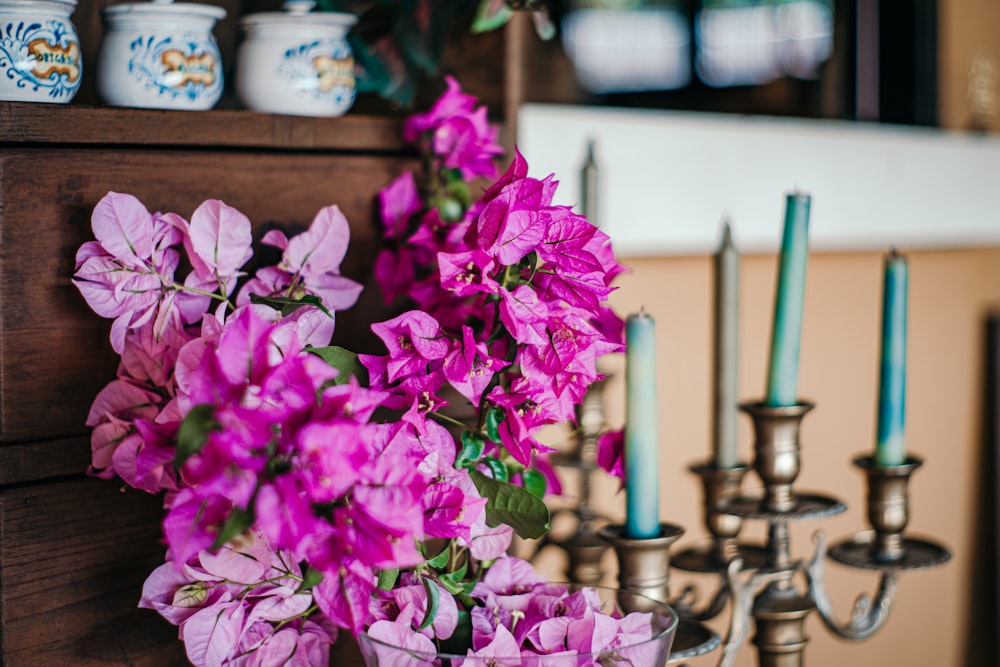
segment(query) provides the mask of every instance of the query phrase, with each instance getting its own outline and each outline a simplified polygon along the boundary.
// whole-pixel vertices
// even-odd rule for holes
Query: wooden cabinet
[[[206,198],[218,198],[244,212],[254,223],[255,237],[274,224],[293,232],[306,226],[322,205],[339,204],[351,224],[352,240],[342,272],[369,287],[356,308],[339,315],[335,342],[363,349],[372,347],[368,324],[385,314],[370,271],[379,241],[371,217],[376,192],[415,160],[399,139],[399,119],[351,115],[338,119],[292,118],[229,110],[199,113],[0,103],[0,652],[0,663],[13,667],[33,665],[172,665],[186,662],[174,628],[150,611],[136,609],[143,579],[163,558],[159,527],[162,500],[112,482],[84,476],[89,459],[89,430],[84,424],[93,396],[114,377],[117,360],[108,342],[109,322],[93,314],[71,282],[76,248],[92,236],[89,217],[96,202],[110,190],[133,193],[152,210],[173,211],[187,217]]]
[[[81,41],[85,72],[81,90],[71,105],[0,103],[0,666],[110,665],[159,666],[187,664],[177,630],[152,611],[137,609],[143,580],[163,559],[165,548],[160,541],[161,499],[109,481],[85,477],[91,449],[85,419],[95,394],[114,377],[117,360],[109,345],[109,323],[91,312],[71,281],[77,247],[92,236],[89,219],[94,205],[110,190],[132,193],[152,210],[172,211],[188,217],[204,199],[218,198],[244,212],[254,223],[255,238],[274,225],[293,233],[305,228],[323,205],[338,204],[350,222],[352,239],[342,272],[367,286],[355,308],[339,315],[334,342],[362,351],[376,351],[368,325],[387,316],[370,270],[380,241],[372,222],[376,192],[418,160],[400,138],[401,113],[375,98],[360,99],[348,116],[332,119],[267,115],[240,110],[231,86],[241,15],[280,8],[281,0],[212,0],[229,13],[215,28],[229,84],[216,110],[201,113],[98,107],[95,76],[101,33],[100,8],[123,0],[80,2],[73,16]],[[503,115],[505,34],[472,35],[459,29],[447,40],[443,67],[490,107],[494,119]],[[333,665],[360,665],[356,648],[347,640],[334,648]],[[444,87],[434,80],[421,91],[420,108]]]

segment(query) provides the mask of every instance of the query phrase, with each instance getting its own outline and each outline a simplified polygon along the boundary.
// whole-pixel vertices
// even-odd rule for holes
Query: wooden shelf
[[[245,110],[177,111],[28,103],[0,102],[0,146],[11,144],[107,145],[144,147],[167,146],[373,153],[396,154],[408,152],[400,133],[401,119],[389,116],[355,115],[350,114],[337,118],[318,118],[263,114]]]

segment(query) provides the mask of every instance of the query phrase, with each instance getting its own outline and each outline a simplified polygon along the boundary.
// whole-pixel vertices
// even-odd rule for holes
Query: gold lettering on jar
[[[163,52],[160,59],[166,70],[164,77],[168,84],[174,87],[180,87],[189,82],[209,86],[215,82],[216,76],[216,60],[212,54],[205,53],[188,56],[176,49],[172,49]]]
[[[316,72],[318,83],[318,89],[322,92],[328,92],[339,86],[345,86],[349,89],[353,89],[355,84],[353,57],[335,58],[328,56],[318,56],[312,59],[312,64]]]
[[[79,62],[80,50],[77,42],[70,42],[64,47],[60,45],[52,45],[43,39],[32,40],[28,45],[29,53],[35,58],[35,64],[32,70],[32,74],[41,79],[51,78],[56,75],[65,74],[69,82],[76,82],[80,76],[80,69]]]

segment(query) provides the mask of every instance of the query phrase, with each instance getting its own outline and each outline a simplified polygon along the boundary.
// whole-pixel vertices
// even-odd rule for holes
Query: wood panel
[[[2,654],[8,667],[39,665],[164,665],[185,664],[182,645],[176,640],[176,630],[152,611],[137,609],[141,582],[163,560],[164,549],[159,543],[162,499],[136,491],[121,492],[117,483],[86,479],[34,486],[8,487],[0,490],[0,619],[2,623]]]
[[[92,314],[71,282],[76,248],[91,237],[89,217],[95,203],[109,190],[133,193],[152,210],[174,211],[186,217],[206,198],[219,198],[247,214],[254,222],[257,237],[263,228],[277,225],[294,232],[306,227],[319,207],[337,203],[352,224],[352,241],[342,273],[369,285],[358,307],[339,316],[336,341],[363,348],[371,342],[368,325],[378,317],[381,299],[371,284],[371,265],[379,241],[370,221],[375,193],[410,163],[404,158],[241,152],[156,151],[40,150],[30,148],[9,151],[0,156],[0,298],[0,442],[63,438],[87,432],[83,422],[96,391],[112,378],[117,363],[108,343],[109,322]]]
[[[161,498],[130,489],[122,492],[120,483],[91,479],[77,479],[39,485],[0,488],[0,645],[0,663],[8,667],[81,667],[90,666],[169,667],[188,664],[176,628],[151,610],[137,608],[143,581],[163,560],[165,549],[160,543]],[[360,667],[364,664],[351,636],[344,633],[331,652],[331,666]]]
[[[349,115],[338,118],[317,118],[263,114],[247,111],[221,111],[201,112],[60,105],[0,102],[0,143],[111,144],[118,146],[193,146],[339,151],[355,151],[400,153],[405,150],[398,118],[358,115]]]

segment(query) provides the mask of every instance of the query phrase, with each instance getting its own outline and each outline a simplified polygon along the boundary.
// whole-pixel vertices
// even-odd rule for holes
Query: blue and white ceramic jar
[[[284,3],[285,11],[260,13],[247,16],[240,22],[246,35],[237,55],[236,88],[238,97],[249,109],[261,112],[292,115],[329,117],[343,115],[353,104],[356,96],[353,54],[345,36],[357,19],[353,14],[330,12],[311,12],[314,1],[289,0]]]
[[[98,65],[98,90],[105,103],[118,106],[167,109],[202,110],[213,108],[223,93],[223,64],[212,30],[217,21],[227,16],[224,9],[214,5],[187,3],[174,3],[169,0],[155,0],[151,2],[109,5],[103,9],[106,30],[100,51]]]
[[[81,51],[77,34],[70,18],[76,6],[76,0],[0,0],[0,100],[55,103],[68,103],[79,89],[82,75]]]

